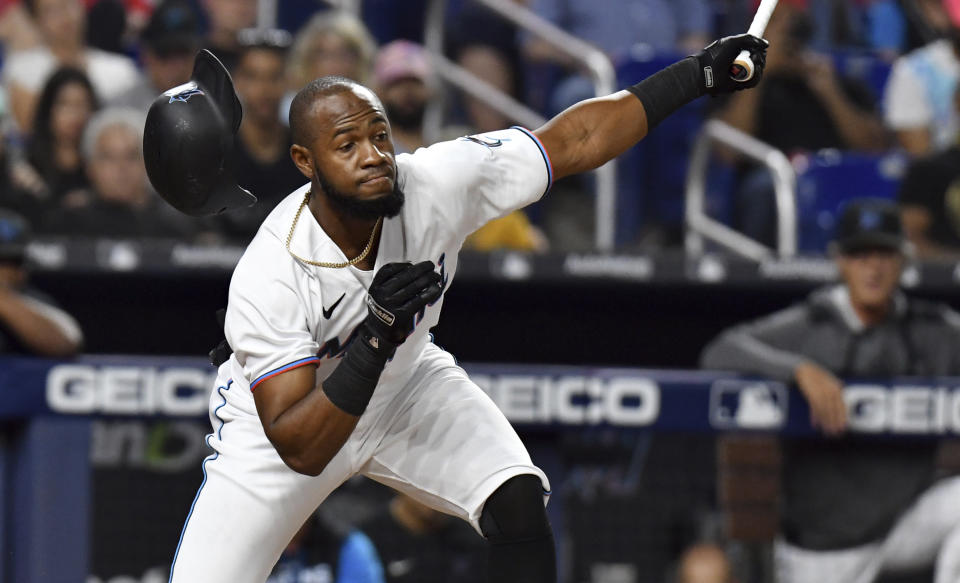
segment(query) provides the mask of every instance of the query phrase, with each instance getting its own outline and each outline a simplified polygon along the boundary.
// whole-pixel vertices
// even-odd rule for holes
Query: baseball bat
[[[778,0],[762,0],[747,33],[761,39],[773,13],[778,4]],[[730,72],[731,78],[738,82],[744,82],[748,81],[753,77],[755,70],[754,64],[751,59],[748,51],[744,50],[738,55],[731,67]]]

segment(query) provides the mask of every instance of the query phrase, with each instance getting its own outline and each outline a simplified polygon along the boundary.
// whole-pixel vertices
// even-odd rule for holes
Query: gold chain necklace
[[[355,265],[365,259],[371,250],[378,230],[382,223],[384,217],[380,216],[374,226],[366,246],[360,254],[353,259],[346,262],[338,263],[313,261],[302,257],[298,255],[291,250],[291,241],[297,224],[302,211],[308,202],[311,192],[308,191],[305,196],[294,217],[286,242],[286,249],[293,257],[305,263],[315,266],[327,268],[343,268]]]

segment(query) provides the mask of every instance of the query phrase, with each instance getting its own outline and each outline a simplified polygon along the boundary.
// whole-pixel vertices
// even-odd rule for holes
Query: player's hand
[[[843,432],[847,425],[847,411],[842,391],[843,385],[841,381],[831,373],[818,365],[808,362],[797,366],[794,372],[795,379],[810,407],[811,423],[814,427],[819,427],[828,435],[834,436]]]
[[[746,34],[722,38],[714,42],[694,56],[698,61],[702,92],[706,94],[717,95],[754,87],[760,82],[765,64],[768,41]],[[749,81],[739,82],[730,78],[729,70],[742,50],[747,50],[755,66],[755,73]]]
[[[368,329],[379,342],[387,342],[391,349],[402,343],[412,331],[417,313],[438,299],[442,292],[441,279],[432,262],[426,261],[414,265],[410,263],[390,263],[385,265],[377,272],[369,289],[366,301],[369,313],[365,321]]]

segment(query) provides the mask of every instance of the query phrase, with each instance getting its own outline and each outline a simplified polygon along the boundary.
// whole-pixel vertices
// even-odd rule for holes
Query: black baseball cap
[[[870,249],[884,249],[905,252],[906,244],[898,207],[894,202],[883,199],[864,198],[852,200],[845,207],[836,228],[834,243],[840,253],[847,253]]]
[[[284,54],[291,46],[293,41],[292,36],[288,31],[282,29],[268,28],[258,28],[254,27],[240,30],[237,34],[237,41],[239,46],[243,49],[259,48],[272,49]]]
[[[193,54],[198,48],[200,44],[200,31],[198,19],[193,9],[189,3],[183,0],[168,0],[158,5],[141,35],[141,40],[144,45],[159,55],[184,54]]]
[[[13,263],[23,263],[26,253],[26,247],[31,235],[31,229],[27,220],[16,212],[6,209],[0,209],[0,262]]]

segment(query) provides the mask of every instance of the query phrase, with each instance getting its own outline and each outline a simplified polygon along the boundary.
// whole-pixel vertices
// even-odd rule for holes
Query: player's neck
[[[316,193],[310,196],[309,208],[314,218],[327,235],[341,250],[347,259],[352,259],[361,254],[370,241],[371,235],[377,223],[377,219],[365,219],[349,216],[332,207],[325,196]],[[365,259],[355,266],[361,269],[372,269],[375,263],[382,229],[378,229],[373,241],[371,250]]]

